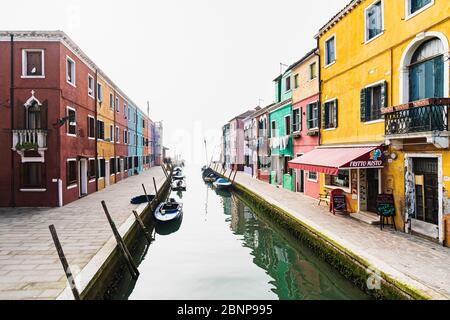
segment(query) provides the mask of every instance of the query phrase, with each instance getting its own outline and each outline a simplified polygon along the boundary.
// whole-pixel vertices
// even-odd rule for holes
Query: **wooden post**
[[[158,191],[155,179],[153,176],[153,181],[155,192],[155,196],[157,199],[158,195]]]
[[[231,178],[232,172],[233,174],[233,168],[230,172],[230,174],[228,178],[229,181]]]
[[[81,300],[78,289],[77,289],[73,275],[64,253],[60,242],[55,228],[54,225],[50,225],[49,228],[60,260],[67,279],[69,283],[71,289],[74,296],[75,300]]]
[[[133,212],[133,213],[144,234],[149,244],[152,242],[151,236],[148,233],[148,231],[139,215],[138,214],[134,209]]]
[[[168,174],[166,169],[163,165],[162,169],[166,177],[167,178],[168,178]]]
[[[232,183],[234,184],[237,173],[237,169],[234,174],[233,180]]]
[[[142,183],[143,190],[149,204],[151,202],[149,197],[146,191],[145,185],[143,184]]]
[[[101,203],[104,210],[106,216],[111,227],[116,240],[121,252],[127,263],[127,265],[132,276],[135,280],[139,277],[139,272],[131,254],[125,244],[125,243],[119,233],[114,222],[111,217],[107,208],[106,205],[105,201],[102,201]]]

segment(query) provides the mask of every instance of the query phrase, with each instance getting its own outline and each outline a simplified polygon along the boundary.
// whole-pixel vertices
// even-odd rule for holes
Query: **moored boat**
[[[176,180],[172,182],[172,190],[177,191],[186,191],[186,187],[187,188],[185,180]]]
[[[182,216],[183,210],[182,211],[183,206],[182,203],[177,202],[175,199],[171,199],[167,202],[161,203],[156,209],[154,213],[154,215],[155,219],[161,222],[168,222],[173,221],[178,219]]]
[[[232,184],[229,180],[222,178],[218,178],[213,184],[215,188],[220,189],[226,189],[231,187],[232,185]]]

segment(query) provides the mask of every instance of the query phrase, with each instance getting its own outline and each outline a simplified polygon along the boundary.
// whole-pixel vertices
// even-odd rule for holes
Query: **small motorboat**
[[[155,195],[140,195],[142,196],[137,196],[131,199],[130,202],[132,204],[138,205],[140,204],[152,202],[155,197]]]
[[[174,180],[181,180],[185,178],[185,177],[182,171],[177,171],[179,172],[174,172],[173,179]]]
[[[204,177],[203,179],[206,183],[210,183],[215,182],[218,178],[219,177],[215,174],[214,173],[210,173],[210,174]]]
[[[222,178],[218,178],[213,184],[216,189],[226,189],[232,186],[232,184],[229,180]]]
[[[204,172],[207,168],[208,170],[208,166],[204,166],[201,168],[201,172]]]
[[[177,191],[186,191],[186,184],[185,180],[176,180],[172,182],[172,190]]]
[[[180,167],[175,167],[173,171],[174,171],[174,173],[178,172],[182,172],[184,170]]]
[[[183,209],[183,207],[182,203],[177,202],[175,199],[171,199],[167,202],[161,203],[157,208],[154,213],[155,219],[161,222],[168,222],[172,221],[177,220],[182,216],[183,212],[182,207]]]

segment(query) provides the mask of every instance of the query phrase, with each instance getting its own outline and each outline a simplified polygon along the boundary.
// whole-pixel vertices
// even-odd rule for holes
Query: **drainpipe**
[[[95,123],[94,127],[95,131],[95,160],[96,176],[95,175],[96,184],[95,182],[96,188],[96,192],[98,192],[99,171],[98,158],[98,110],[97,106],[98,102],[98,71],[96,68],[95,73],[95,81],[94,94],[95,104],[94,102],[95,110]]]
[[[11,137],[11,144],[13,140],[14,120],[14,98],[15,100],[14,93],[14,36],[12,33],[10,36],[10,115]],[[16,172],[14,164],[15,156],[15,151],[11,150],[11,196],[10,203],[11,207],[16,207],[15,188],[15,176]]]
[[[321,124],[321,113],[322,115],[321,108],[321,99],[322,87],[321,68],[320,49],[319,42],[319,38],[317,38],[317,49],[315,53],[316,56],[318,56],[318,73],[319,89],[318,87],[319,94],[318,105],[319,103],[318,116],[319,125],[318,140],[318,144],[320,147],[321,143],[321,132],[320,128]]]

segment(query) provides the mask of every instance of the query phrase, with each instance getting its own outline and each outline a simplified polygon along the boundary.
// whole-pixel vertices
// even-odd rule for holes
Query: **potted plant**
[[[24,143],[18,143],[16,146],[16,150],[21,151],[36,151],[40,148],[39,147],[37,143],[26,142]]]

